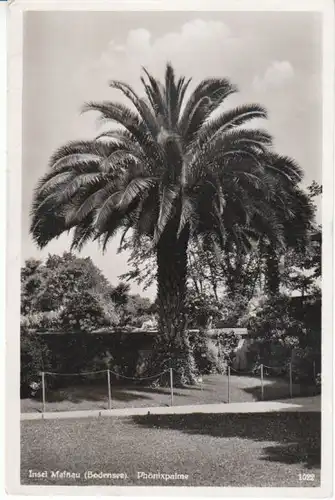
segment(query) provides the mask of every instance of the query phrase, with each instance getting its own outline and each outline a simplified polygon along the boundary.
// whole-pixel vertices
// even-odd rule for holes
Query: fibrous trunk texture
[[[175,227],[171,224],[162,236],[157,247],[157,269],[159,320],[158,336],[155,343],[151,366],[151,370],[173,368],[174,385],[178,386],[194,384],[196,380],[196,367],[187,329],[185,305],[187,286],[187,249],[189,236],[186,228],[177,239]]]

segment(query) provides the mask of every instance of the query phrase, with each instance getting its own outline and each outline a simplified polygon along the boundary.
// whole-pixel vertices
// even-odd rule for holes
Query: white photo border
[[[333,284],[334,270],[333,266],[334,248],[333,242],[334,200],[334,8],[332,0],[194,0],[108,1],[104,0],[84,1],[15,0],[8,3],[7,29],[8,33],[8,80],[7,107],[8,111],[7,192],[6,280],[6,436],[6,489],[9,494],[86,496],[107,495],[122,495],[130,497],[155,496],[206,497],[256,497],[313,498],[328,497],[332,495],[333,455],[333,355],[334,348],[333,335]],[[323,19],[323,143],[322,176],[323,191],[322,200],[322,294],[323,298],[322,313],[322,455],[321,486],[314,488],[279,488],[177,487],[57,486],[34,486],[20,485],[20,410],[19,389],[20,351],[19,344],[20,312],[21,188],[22,152],[21,148],[22,126],[22,94],[23,16],[26,11],[49,11],[188,11],[316,11],[322,13]]]

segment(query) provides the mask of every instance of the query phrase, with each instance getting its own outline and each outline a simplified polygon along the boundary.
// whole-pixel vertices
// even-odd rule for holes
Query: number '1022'
[[[315,474],[301,473],[299,473],[299,480],[302,481],[314,481],[315,479]]]

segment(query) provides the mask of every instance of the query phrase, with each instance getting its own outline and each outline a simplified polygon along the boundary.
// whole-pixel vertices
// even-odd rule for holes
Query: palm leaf
[[[114,191],[106,198],[104,202],[98,210],[96,218],[94,225],[97,230],[99,234],[106,231],[106,227],[109,222],[109,220],[114,214],[116,211],[118,214],[118,219],[123,217],[118,209],[118,205],[122,196],[123,190],[118,191]]]
[[[182,201],[182,205],[178,229],[177,234],[177,238],[179,238],[184,228],[189,225],[192,234],[192,229],[197,225],[196,204],[192,196],[184,194]]]
[[[149,190],[157,181],[155,178],[147,178],[137,177],[139,178],[132,179],[126,187],[118,203],[117,208],[121,210],[126,210],[127,208],[134,200],[138,199],[138,201],[142,200],[145,196]]]
[[[248,121],[258,118],[267,119],[267,113],[266,109],[259,105],[255,104],[247,104],[249,105],[240,106],[220,114],[219,116],[203,124],[198,133],[196,138],[198,147],[201,147],[217,135],[224,133],[238,126],[244,125]]]
[[[142,68],[142,69],[149,81],[149,84],[146,83],[144,78],[141,79],[145,89],[148,98],[156,114],[166,120],[167,120],[168,115],[164,99],[164,91],[161,86],[160,82],[151,75],[146,68]]]
[[[78,175],[61,190],[58,190],[53,196],[53,200],[56,205],[60,205],[69,202],[74,195],[81,189],[86,189],[92,186],[98,185],[103,179],[103,174],[99,173],[90,173]]]
[[[179,120],[179,127],[183,136],[188,138],[189,140],[193,138],[201,126],[215,109],[230,95],[237,91],[237,88],[226,79],[206,79],[199,83],[191,95]],[[204,99],[206,99],[207,105],[202,107],[198,105],[201,101],[204,105]],[[198,115],[195,111],[198,110]]]
[[[110,196],[111,192],[115,189],[115,185],[111,183],[106,184],[103,180],[101,183],[93,187],[97,188],[91,194],[87,193],[79,199],[77,203],[73,203],[71,208],[65,215],[65,221],[67,225],[71,225],[77,222],[80,223],[84,219],[91,213],[98,209],[105,202],[106,198]]]
[[[158,218],[154,233],[153,242],[155,244],[157,244],[164,230],[166,225],[172,216],[174,212],[174,203],[178,196],[178,188],[172,185],[170,186],[165,186],[164,185],[160,202],[160,206]]]
[[[131,86],[121,81],[114,80],[109,83],[110,87],[120,90],[132,103],[136,109],[149,130],[154,138],[157,136],[159,129],[157,121],[155,116],[147,105],[143,99],[139,98]]]

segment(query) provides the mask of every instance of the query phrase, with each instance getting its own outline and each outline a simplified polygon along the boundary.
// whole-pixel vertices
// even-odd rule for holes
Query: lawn
[[[123,418],[99,417],[86,419],[21,421],[21,484],[102,485],[129,485],[228,486],[311,487],[320,485],[320,413],[283,413],[231,414],[151,415]],[[169,474],[183,474],[185,479],[138,479],[137,472]],[[126,479],[114,479],[106,478],[85,480],[85,470],[100,473],[125,473]],[[56,470],[80,474],[76,479],[51,478],[52,471]],[[29,478],[29,470],[44,472],[49,476],[41,479]],[[314,481],[299,481],[299,474],[310,474]]]
[[[46,394],[46,411],[58,411],[104,409],[108,409],[108,394],[107,383],[105,379],[99,384],[70,386],[65,388],[52,391],[47,389]],[[180,389],[174,389],[174,405],[183,405],[206,404],[228,402],[228,377],[224,375],[209,375],[203,377],[203,383],[197,386]],[[117,386],[112,384],[112,408],[170,406],[170,388],[163,388],[144,387],[136,385],[128,386]],[[230,402],[242,402],[259,401],[261,397],[261,385],[259,377],[241,376],[232,376],[230,380]],[[289,386],[287,381],[280,379],[264,379],[264,400],[277,400],[289,397]],[[22,399],[21,404],[21,412],[34,412],[43,410],[41,401],[34,399]],[[313,395],[314,388],[301,387],[298,383],[293,385],[293,396]]]

